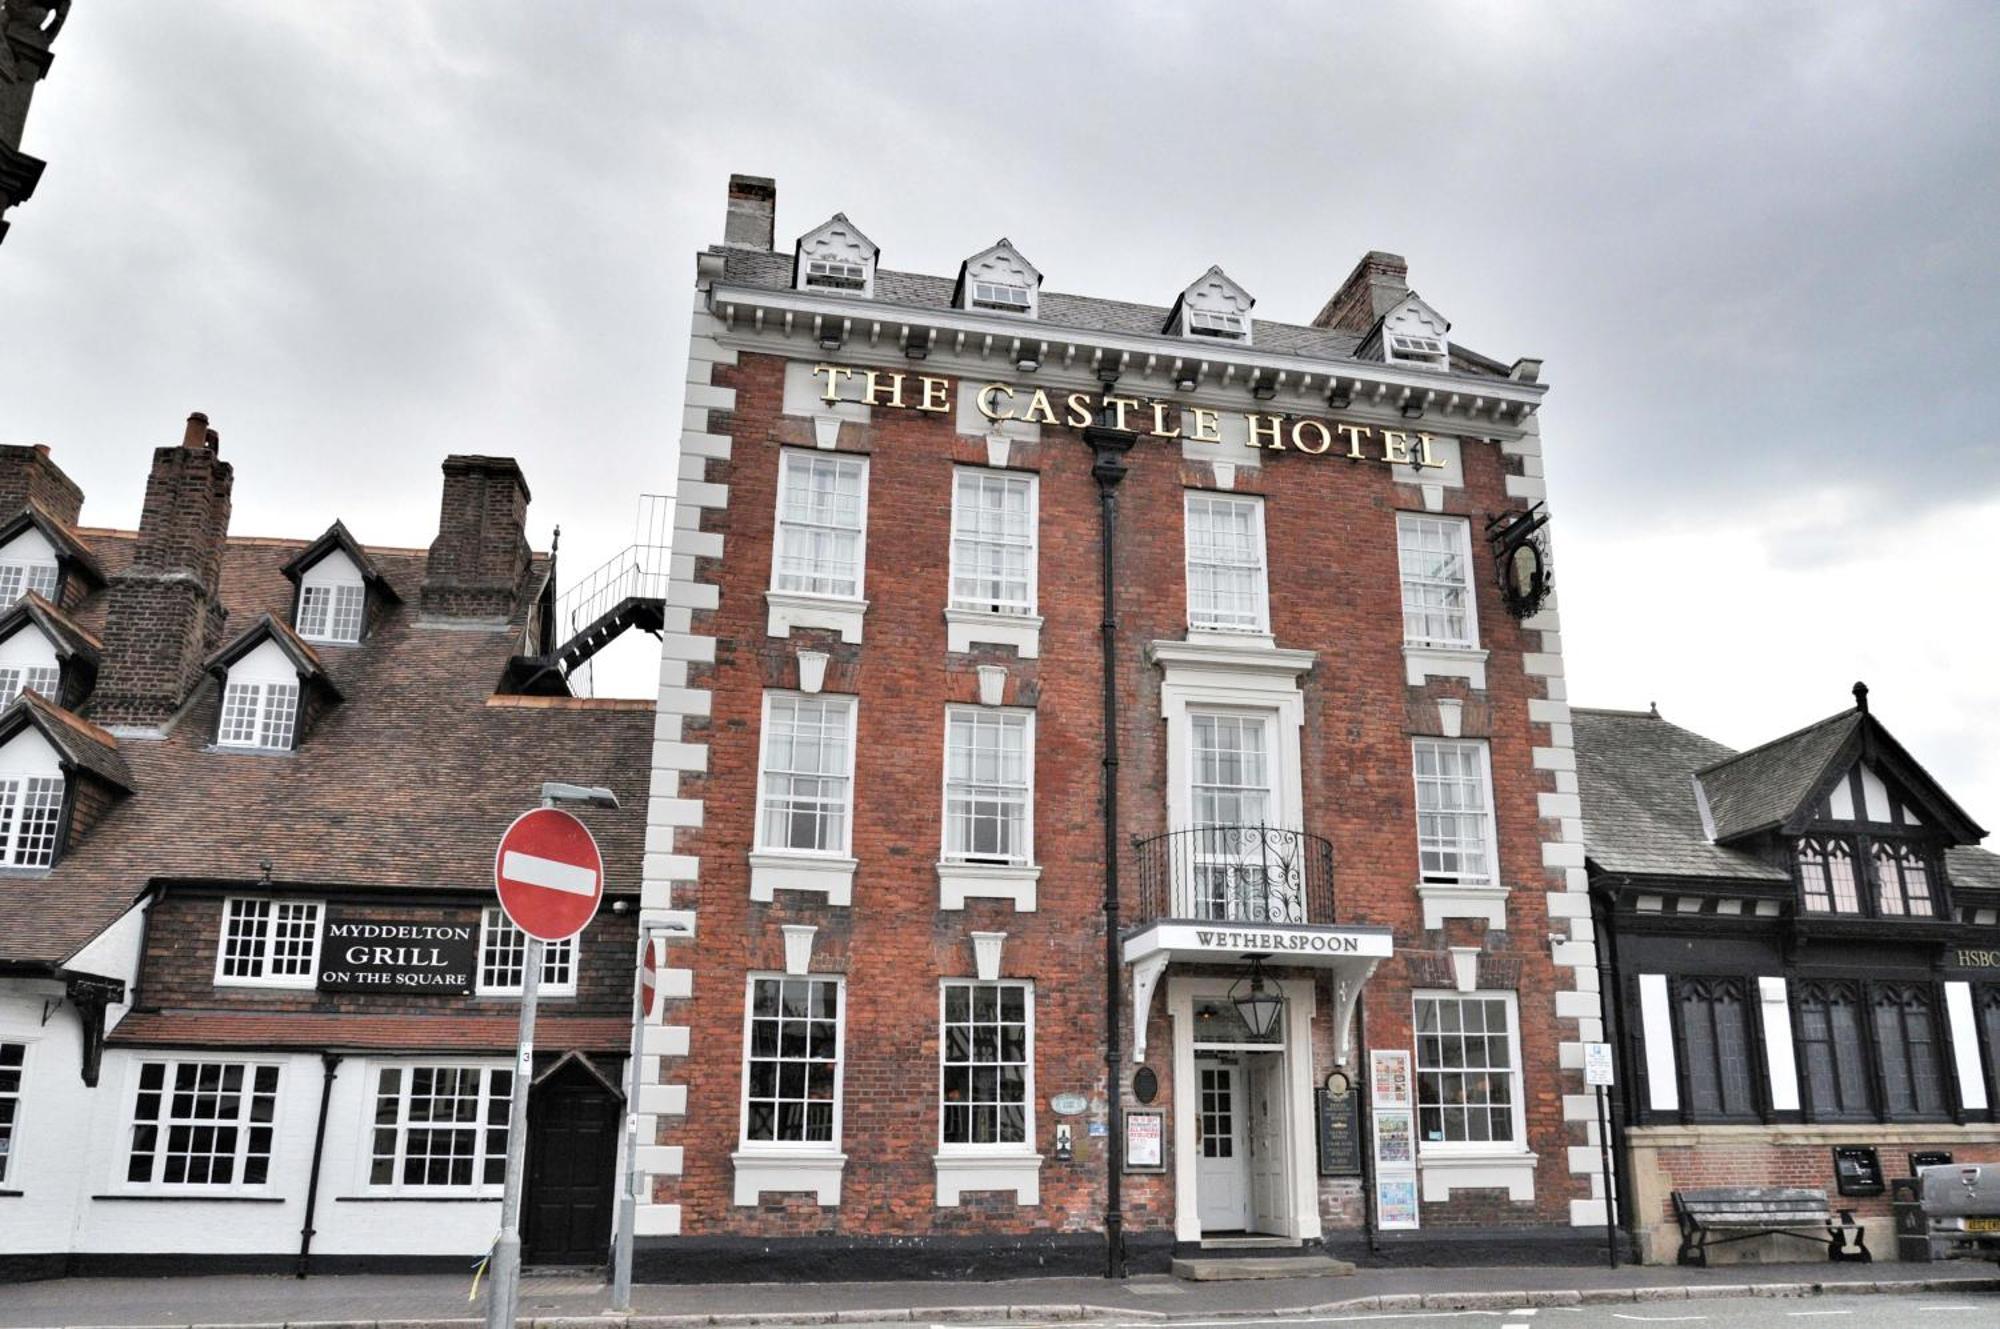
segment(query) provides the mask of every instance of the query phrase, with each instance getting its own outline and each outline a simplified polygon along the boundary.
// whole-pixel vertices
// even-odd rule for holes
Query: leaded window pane
[[[1755,1115],[1754,1075],[1751,1057],[1750,1008],[1743,980],[1727,978],[1691,978],[1678,981],[1678,1011],[1689,1090],[1689,1110],[1696,1120],[1736,1119]]]

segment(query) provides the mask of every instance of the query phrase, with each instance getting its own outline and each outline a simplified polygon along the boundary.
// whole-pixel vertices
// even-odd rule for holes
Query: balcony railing
[[[1330,841],[1309,833],[1259,825],[1198,827],[1137,841],[1140,885],[1140,924],[1157,919],[1305,924],[1334,923],[1333,853]]]

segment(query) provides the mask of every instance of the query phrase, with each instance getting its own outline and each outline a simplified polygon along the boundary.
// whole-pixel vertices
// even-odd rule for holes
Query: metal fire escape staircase
[[[642,495],[633,543],[556,598],[543,637],[548,649],[541,655],[513,657],[499,690],[515,695],[592,696],[592,658],[627,631],[636,628],[657,636],[663,631],[665,597],[670,575],[672,502],[669,496]]]

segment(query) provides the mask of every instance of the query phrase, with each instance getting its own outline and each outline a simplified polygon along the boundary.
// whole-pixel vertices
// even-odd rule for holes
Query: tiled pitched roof
[[[1837,755],[1863,722],[1863,713],[1856,709],[1839,713],[1793,733],[1709,765],[1698,776],[1709,805],[1717,840],[1725,842],[1784,823],[1805,803]]]
[[[1061,293],[1043,289],[1038,294],[1039,318],[1025,327],[1041,326],[1154,337],[1177,346],[1189,346],[1188,340],[1164,332],[1171,308]],[[1360,339],[1350,332],[1253,319],[1252,348],[1309,358],[1353,361]],[[955,279],[877,268],[874,298],[883,303],[938,310],[953,308]],[[790,289],[794,279],[794,256],[790,250],[778,253],[720,245],[711,251],[724,257],[726,281],[769,289]],[[1455,371],[1491,373],[1494,362],[1475,355],[1470,363],[1453,363]],[[1189,354],[1218,354],[1214,345],[1202,352],[1198,346]]]
[[[415,602],[389,605],[364,643],[317,652],[346,702],[323,715],[297,750],[285,754],[214,750],[219,688],[207,677],[163,738],[125,737],[116,741],[134,793],[116,802],[44,876],[0,879],[0,959],[59,964],[123,912],[154,877],[226,881],[257,881],[266,858],[274,880],[402,889],[488,887],[497,837],[549,779],[611,787],[624,805],[618,812],[583,811],[605,855],[607,891],[632,893],[639,887],[653,720],[649,709],[630,704],[533,707],[493,703],[493,687],[520,641],[520,621],[505,631],[424,626]],[[232,538],[226,548],[220,593],[232,627],[270,612],[282,628],[294,590],[281,569],[307,542]],[[373,549],[370,559],[407,587],[422,585],[424,551]],[[131,532],[91,532],[89,538],[113,573],[131,561]],[[101,625],[104,596],[96,596],[75,615],[86,626]],[[532,586],[547,576],[546,557],[538,558]]]
[[[21,693],[0,718],[0,743],[4,743],[25,724],[31,724],[55,747],[66,765],[88,771],[120,789],[132,788],[132,777],[113,735],[62,709],[33,691]]]
[[[1704,829],[1693,785],[1695,771],[1731,756],[1730,749],[1648,713],[1572,708],[1573,731],[1588,858],[1609,873],[1643,876],[1683,876],[1780,883],[1790,880],[1787,872],[1743,852],[1711,843]]]
[[[115,1045],[202,1048],[361,1050],[421,1048],[438,1052],[511,1053],[516,1047],[519,1023],[518,1012],[478,1014],[381,1015],[344,1012],[166,1011],[133,1011],[110,1033],[108,1041]],[[569,1015],[543,1007],[537,1021],[538,1046],[622,1054],[629,1048],[632,1030],[630,1018]]]
[[[319,538],[306,545],[279,569],[288,577],[295,579],[302,576],[328,552],[337,548],[348,556],[366,582],[373,584],[377,590],[391,599],[402,599],[401,595],[363,547],[358,543],[340,520],[336,520]]]
[[[212,655],[204,667],[210,671],[222,670],[233,664],[266,639],[273,640],[303,675],[330,680],[323,659],[313,646],[300,636],[287,624],[267,612],[258,616],[255,623]]]
[[[1967,888],[2000,893],[2000,855],[1975,846],[1956,846],[1945,850],[1946,867],[1953,889]]]
[[[35,502],[31,501],[0,526],[0,545],[4,545],[30,525],[34,525],[92,586],[104,585],[105,571],[96,552],[82,537],[81,532],[68,526]]]
[[[59,658],[80,656],[94,665],[101,654],[102,643],[66,613],[35,592],[26,592],[12,609],[0,615],[0,641],[12,636],[18,622],[32,621],[47,633]]]

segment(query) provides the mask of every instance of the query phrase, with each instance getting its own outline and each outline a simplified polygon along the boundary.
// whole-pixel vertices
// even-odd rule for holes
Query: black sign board
[[[1835,1146],[1832,1150],[1838,1193],[1844,1196],[1858,1196],[1879,1195],[1885,1192],[1886,1186],[1878,1152],[1874,1147]]]
[[[1327,1085],[1315,1091],[1317,1130],[1316,1134],[1318,1171],[1320,1176],[1357,1176],[1362,1174],[1362,1139],[1359,1095],[1349,1077],[1337,1071],[1328,1077]]]
[[[1955,1159],[1950,1151],[1915,1151],[1908,1155],[1910,1177],[1921,1176],[1920,1169],[1929,1166],[1951,1165]]]
[[[419,923],[388,921],[368,916],[329,911],[321,942],[317,986],[321,991],[467,993],[472,990],[477,953],[477,923]]]

